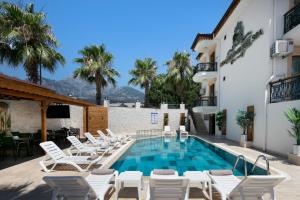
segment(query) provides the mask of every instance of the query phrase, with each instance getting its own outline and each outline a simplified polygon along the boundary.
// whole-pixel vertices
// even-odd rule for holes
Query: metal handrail
[[[255,167],[257,167],[257,162],[258,162],[260,158],[262,158],[266,161],[267,175],[270,175],[269,162],[269,161],[265,155],[259,155],[254,163],[254,164],[251,170],[251,175],[254,171]]]
[[[238,155],[236,161],[232,170],[233,173],[236,168],[239,160],[242,159],[244,160],[244,166],[245,176],[247,176],[247,171],[248,173],[247,168],[247,163],[245,158],[246,157],[242,155]]]

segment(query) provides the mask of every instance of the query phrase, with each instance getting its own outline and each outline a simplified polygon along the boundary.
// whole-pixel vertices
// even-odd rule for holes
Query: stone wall
[[[131,134],[135,134],[137,129],[138,130],[161,129],[163,129],[163,123],[164,113],[168,113],[169,119],[169,124],[172,130],[176,130],[179,128],[180,118],[180,113],[185,113],[185,116],[187,116],[187,110],[182,107],[181,109],[168,109],[166,105],[162,105],[161,109],[147,108],[140,108],[118,107],[108,107],[108,127],[113,131],[117,133]],[[152,125],[151,121],[151,113],[157,113],[157,123]]]
[[[11,115],[11,131],[18,131],[24,133],[31,133],[35,132],[41,128],[41,116],[39,103],[34,101],[20,100],[1,100],[1,102],[6,102],[9,106],[9,112]],[[63,127],[69,128],[71,126],[76,128],[80,128],[81,132],[83,131],[83,111],[82,107],[76,106],[70,106],[70,118],[62,119],[47,119],[47,129],[59,129]]]

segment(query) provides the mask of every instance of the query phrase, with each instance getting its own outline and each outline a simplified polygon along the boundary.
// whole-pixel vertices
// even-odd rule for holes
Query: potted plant
[[[293,149],[293,154],[300,156],[300,110],[299,110],[295,108],[290,108],[289,110],[285,112],[285,115],[290,123],[292,124],[292,126],[291,130],[288,130],[289,135],[295,139],[296,140],[296,144],[294,144]]]
[[[254,117],[254,113],[252,112],[245,111],[241,110],[239,110],[236,117],[236,121],[239,126],[240,126],[243,131],[240,141],[241,145],[245,147],[247,143],[247,138],[246,131],[248,127],[252,126]]]
[[[216,115],[216,124],[220,132],[221,130],[222,132],[222,129],[224,125],[225,121],[224,122],[225,116],[225,115],[224,111],[219,111]]]

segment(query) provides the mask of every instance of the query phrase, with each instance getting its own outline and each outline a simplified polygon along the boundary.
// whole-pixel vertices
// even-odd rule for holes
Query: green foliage
[[[243,129],[243,135],[247,134],[246,133],[246,129],[253,124],[254,114],[253,112],[243,111],[244,110],[239,110],[236,117],[236,121],[239,126]]]
[[[172,89],[170,84],[167,80],[167,75],[165,74],[160,74],[153,80],[149,91],[149,101],[152,106],[158,106],[162,103],[164,102],[167,103],[167,102],[172,103],[180,103],[180,98]]]
[[[216,123],[220,131],[222,130],[222,127],[224,123],[225,118],[225,114],[224,111],[219,111],[216,115]]]
[[[48,25],[45,20],[45,14],[41,12],[35,12],[33,4],[29,4],[23,8],[19,7],[12,3],[4,2],[0,4],[0,63],[7,62],[10,66],[17,67],[22,64],[29,80],[35,83],[37,83],[39,79],[39,65],[50,72],[54,72],[58,64],[64,64],[64,57],[55,50],[58,46],[58,42],[55,38],[52,32],[51,26]]]
[[[189,107],[193,106],[195,100],[199,95],[199,91],[201,87],[200,83],[196,83],[192,81],[193,73],[193,68],[191,64],[190,58],[190,54],[183,52],[175,52],[172,59],[166,63],[168,67],[167,74],[161,74],[156,77],[153,81],[150,88],[149,94],[150,104],[157,106],[163,102],[175,104],[179,104],[183,102]]]
[[[135,62],[135,68],[128,73],[133,77],[129,80],[129,84],[135,85],[139,85],[141,88],[145,88],[145,96],[144,101],[145,107],[149,106],[149,89],[151,84],[153,80],[156,76],[157,67],[156,66],[156,61],[150,58],[145,58],[144,60],[138,59]]]
[[[284,113],[288,120],[292,125],[292,126],[291,130],[288,130],[288,132],[292,138],[293,137],[296,141],[298,146],[299,144],[300,146],[300,110],[299,110],[295,108],[290,108],[289,110]]]
[[[106,51],[105,47],[102,43],[102,45],[92,45],[84,47],[83,49],[79,51],[81,57],[73,59],[75,62],[80,64],[80,67],[74,71],[74,78],[78,77],[91,83],[96,83],[96,103],[100,106],[102,94],[102,88],[106,86],[110,83],[115,86],[116,82],[115,78],[120,76],[118,72],[114,69],[112,65],[113,61],[113,55]]]

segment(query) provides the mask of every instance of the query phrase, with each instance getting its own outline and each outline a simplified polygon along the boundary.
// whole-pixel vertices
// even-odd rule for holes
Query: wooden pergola
[[[58,94],[54,91],[45,87],[25,81],[21,80],[1,74],[0,75],[0,99],[15,100],[30,100],[39,102],[41,110],[41,125],[42,141],[47,141],[47,114],[46,116],[48,106],[52,103],[56,103],[74,105],[83,107],[83,128],[86,132],[88,128],[87,118],[88,108],[90,106],[94,106],[96,105],[89,102],[62,95]]]

